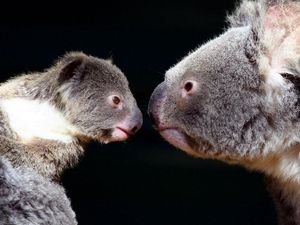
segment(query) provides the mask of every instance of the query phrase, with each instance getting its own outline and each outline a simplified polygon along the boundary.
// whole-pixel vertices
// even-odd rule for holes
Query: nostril
[[[134,126],[131,130],[131,133],[135,134],[137,132],[138,128],[136,125],[135,128]]]

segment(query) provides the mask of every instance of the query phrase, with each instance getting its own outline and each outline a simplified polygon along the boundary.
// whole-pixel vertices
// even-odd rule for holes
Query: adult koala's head
[[[300,133],[300,119],[299,115],[300,109],[299,99],[300,69],[300,1],[262,1],[243,1],[232,16],[228,16],[229,26],[225,33],[203,45],[166,72],[165,79],[155,90],[150,100],[149,107],[149,113],[153,120],[156,127],[164,138],[173,145],[193,155],[202,157],[215,158],[232,162],[244,162],[251,163],[254,159],[275,157],[299,143]]]

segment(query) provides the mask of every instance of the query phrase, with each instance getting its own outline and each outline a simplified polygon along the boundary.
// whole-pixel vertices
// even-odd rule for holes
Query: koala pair
[[[210,41],[191,53],[176,65],[166,72],[165,80],[155,90],[151,97],[148,111],[157,129],[165,139],[175,146],[197,157],[218,159],[230,163],[236,163],[244,165],[248,168],[264,172],[268,179],[268,183],[278,209],[280,225],[300,224],[300,161],[299,157],[300,123],[299,85],[300,81],[300,2],[296,0],[258,0],[250,1],[244,0],[228,18],[228,29],[224,34]],[[65,167],[72,165],[83,151],[84,144],[94,139],[104,142],[123,140],[138,130],[141,125],[141,114],[128,88],[128,84],[119,70],[107,62],[87,56],[72,54],[65,57],[52,68],[43,74],[34,74],[20,77],[5,84],[0,88],[3,135],[1,142],[1,155],[10,160],[14,167],[31,167],[44,177],[56,179]],[[24,122],[19,111],[26,106],[24,113],[33,116]],[[36,121],[43,126],[32,127],[25,125]],[[43,120],[48,113],[51,120]],[[38,107],[38,112],[34,111]]]

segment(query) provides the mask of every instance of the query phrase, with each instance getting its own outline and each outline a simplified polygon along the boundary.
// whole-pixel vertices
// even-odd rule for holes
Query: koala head
[[[300,77],[300,3],[295,1],[243,1],[232,15],[228,17],[229,26],[226,32],[195,50],[166,72],[164,81],[156,88],[151,97],[148,112],[160,134],[169,142],[179,148],[193,155],[208,158],[215,158],[231,162],[245,162],[279,154],[299,143],[300,119],[299,91]]]
[[[59,104],[62,111],[67,120],[79,130],[78,135],[83,139],[95,139],[102,142],[121,141],[127,139],[130,135],[135,134],[142,124],[142,115],[132,94],[129,88],[127,80],[123,73],[109,61],[86,55],[82,53],[70,53],[61,58],[58,62],[54,70],[59,72],[57,81],[58,85],[57,96],[59,96]]]

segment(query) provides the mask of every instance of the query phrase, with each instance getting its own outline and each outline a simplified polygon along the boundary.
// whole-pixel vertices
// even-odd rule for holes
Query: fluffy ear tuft
[[[300,74],[300,67],[299,63],[300,59],[300,2],[283,0],[279,1],[267,1],[267,2],[264,14],[261,20],[261,29],[260,52],[260,72],[264,75],[266,79],[273,79],[273,74],[284,74],[283,78],[290,81],[295,84],[295,80],[299,87],[298,81]],[[292,76],[285,76],[288,74]]]
[[[297,5],[299,5],[299,1],[295,0],[242,0],[242,2],[237,5],[233,13],[227,16],[227,21],[230,27],[253,26],[258,29],[261,25],[261,21],[268,12],[272,7],[281,8],[281,7],[286,8],[286,6],[293,8]]]
[[[262,21],[263,33],[263,38],[262,42],[265,49],[266,49],[265,53],[269,58],[273,66],[278,67],[287,66],[287,64],[292,64],[299,60],[300,56],[300,2],[289,2],[287,3],[278,5],[274,5],[268,8],[264,17]]]
[[[227,16],[227,21],[229,28],[242,27],[249,27],[250,29],[249,35],[246,44],[245,49],[245,53],[251,64],[257,64],[261,37],[261,19],[264,13],[266,5],[265,1],[261,0],[243,0],[238,6],[237,4],[235,11],[231,14]]]
[[[232,27],[253,26],[254,23],[260,16],[262,6],[263,5],[256,1],[242,1],[236,8],[234,12],[230,15],[227,16],[227,23],[228,23],[230,27]]]
[[[256,52],[259,57],[255,57],[260,69],[261,74],[270,77],[269,75],[276,74],[291,74],[300,77],[300,6],[300,2],[295,0],[244,0],[237,8],[233,14],[227,17],[230,27],[250,26],[251,30],[246,48],[246,55],[249,51],[250,59],[254,54],[251,52]]]
[[[60,83],[62,83],[68,80],[73,77],[74,77],[75,74],[84,68],[84,65],[88,56],[83,53],[79,52],[72,52],[63,56],[57,63],[59,67],[61,67],[58,79],[59,84]]]
[[[110,55],[110,57],[106,59],[106,61],[113,65],[114,65],[114,60],[113,55]]]

